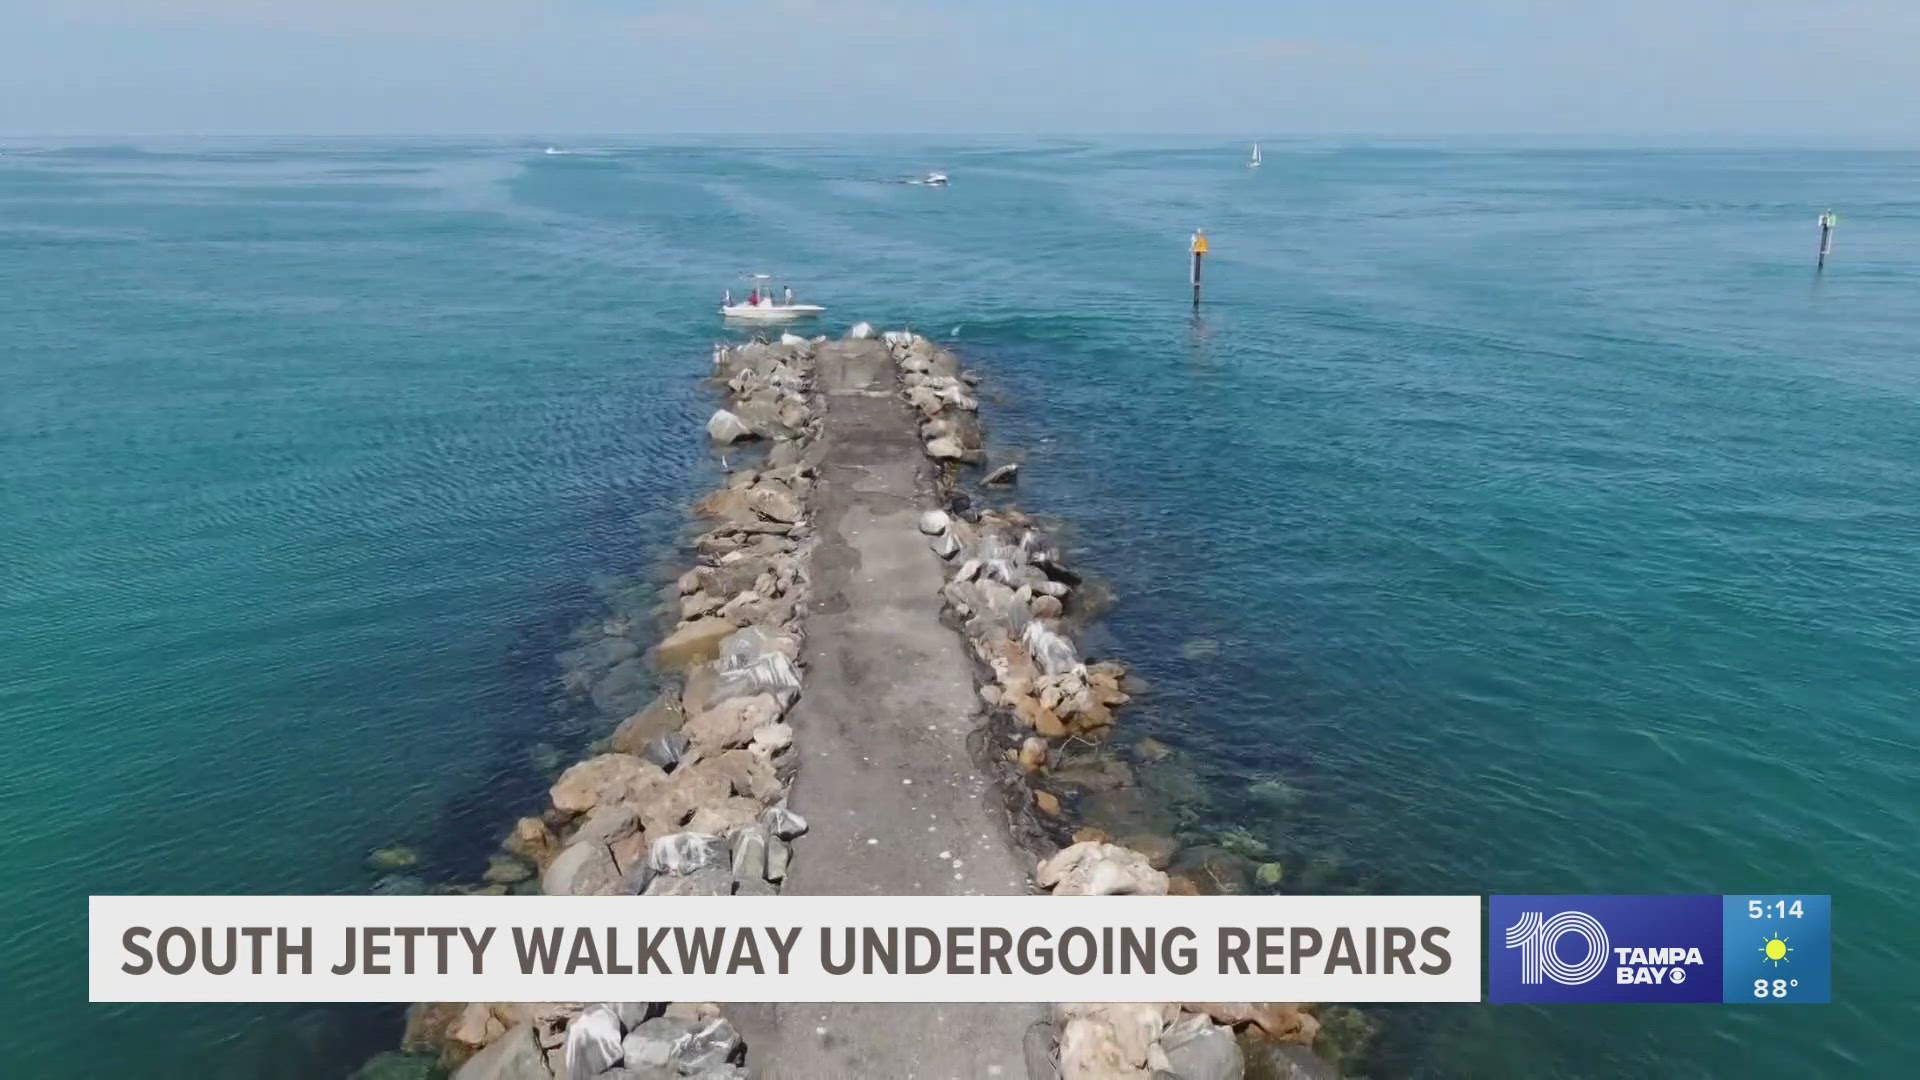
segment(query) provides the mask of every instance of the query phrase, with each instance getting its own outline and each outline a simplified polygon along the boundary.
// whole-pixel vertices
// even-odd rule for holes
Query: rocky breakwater
[[[599,753],[566,769],[552,786],[547,811],[520,819],[488,870],[490,881],[537,885],[545,895],[717,896],[778,894],[794,861],[792,842],[807,831],[807,822],[787,807],[797,733],[785,720],[802,689],[801,659],[812,544],[809,505],[815,466],[808,455],[819,426],[813,388],[813,342],[787,336],[778,344],[754,343],[715,349],[715,376],[730,398],[706,425],[712,442],[743,463],[693,509],[705,529],[691,544],[699,562],[680,577],[664,612],[672,626],[648,655],[663,685],[655,700],[617,725]],[[701,1003],[433,1003],[413,1007],[404,1049],[460,1080],[641,1080],[746,1076],[743,1040],[715,1006]],[[367,1076],[404,1075],[397,1057]]]
[[[1081,577],[1065,565],[1056,546],[1017,509],[979,509],[962,488],[969,467],[987,464],[973,374],[962,370],[956,357],[920,335],[894,331],[883,335],[896,364],[900,394],[919,416],[923,451],[940,466],[940,508],[922,514],[919,529],[949,569],[942,592],[948,612],[979,663],[979,695],[998,721],[990,726],[989,760],[998,762],[1020,842],[1040,855],[1035,881],[1054,895],[1156,895],[1197,890],[1163,871],[1173,851],[1143,840],[1147,852],[1108,842],[1095,830],[1072,830],[1061,797],[1040,781],[1067,766],[1067,748],[1096,749],[1112,736],[1116,709],[1130,702],[1136,684],[1120,662],[1085,660],[1069,634]],[[1240,1077],[1330,1077],[1334,1073],[1308,1050],[1319,1028],[1314,1017],[1293,1003],[1058,1004],[1051,1022],[1029,1029],[1026,1052],[1030,1076],[1085,1080],[1168,1077],[1184,1080],[1227,1080]],[[1019,467],[1008,462],[983,473],[982,486],[1011,484]],[[1127,768],[1116,759],[1083,758],[1073,766],[1081,774]]]

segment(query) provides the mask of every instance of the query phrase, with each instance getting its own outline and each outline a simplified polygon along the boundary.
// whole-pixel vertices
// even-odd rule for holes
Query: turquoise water
[[[1844,1076],[1890,1073],[1917,1048],[1907,1025],[1920,982],[1904,899],[1920,891],[1920,744],[1911,689],[1920,629],[1920,153],[1751,147],[1706,151],[1482,143],[1266,142],[1266,168],[1245,170],[1241,145],[1083,142],[593,143],[545,156],[546,139],[481,142],[268,141],[0,146],[0,583],[0,790],[9,1014],[23,1032],[91,1022],[86,1075],[335,1077],[398,1033],[393,1009],[86,1006],[81,956],[88,893],[358,892],[370,847],[419,844],[424,880],[471,879],[494,836],[538,799],[542,767],[592,734],[593,710],[561,692],[556,652],[634,587],[681,534],[680,505],[712,475],[698,439],[712,300],[745,270],[780,271],[841,315],[912,323],[947,337],[982,370],[995,447],[1024,456],[1023,502],[1065,520],[1079,562],[1109,577],[1118,601],[1094,641],[1140,665],[1157,689],[1127,723],[1162,736],[1203,781],[1188,802],[1261,833],[1299,879],[1386,892],[1827,891],[1836,897],[1833,1007],[1462,1008],[1391,1011],[1372,1069],[1381,1077]],[[1203,223],[1215,240],[1202,316],[1185,305],[1184,238]],[[40,1037],[15,1040],[10,1075],[73,1075],[69,1052]],[[1814,215],[1830,203],[1843,214],[1832,267],[1813,276]],[[938,166],[955,177],[946,191],[880,182]]]

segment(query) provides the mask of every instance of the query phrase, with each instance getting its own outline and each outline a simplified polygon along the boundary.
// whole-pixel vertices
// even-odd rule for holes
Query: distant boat
[[[543,151],[547,155],[566,155],[571,153],[571,151],[564,150],[549,146]]]
[[[784,322],[820,316],[826,309],[817,305],[777,302],[773,298],[774,289],[770,275],[757,274],[750,277],[752,291],[747,300],[734,303],[730,292],[723,301],[720,311],[724,319],[760,322]]]
[[[1260,146],[1257,142],[1253,144],[1250,160],[1248,162],[1248,168],[1259,168],[1262,164],[1262,155]]]
[[[907,181],[911,184],[925,186],[947,186],[949,179],[945,173],[936,171],[927,173],[921,178]]]

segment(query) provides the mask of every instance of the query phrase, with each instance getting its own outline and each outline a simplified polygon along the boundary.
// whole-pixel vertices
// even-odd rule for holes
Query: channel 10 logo
[[[1722,944],[1720,896],[1493,896],[1489,905],[1489,1000],[1495,1002],[1716,1002],[1722,1000]]]

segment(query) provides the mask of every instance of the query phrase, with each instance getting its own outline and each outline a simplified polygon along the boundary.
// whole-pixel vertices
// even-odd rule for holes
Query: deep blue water
[[[842,325],[861,316],[947,336],[981,370],[995,450],[1024,457],[1022,502],[1063,520],[1079,563],[1109,578],[1118,601],[1092,640],[1141,667],[1156,689],[1124,722],[1169,741],[1200,785],[1184,812],[1253,825],[1299,879],[1394,892],[1832,892],[1835,1004],[1829,1007],[1453,1008],[1391,1013],[1375,1074],[1462,1077],[1886,1075],[1911,1059],[1920,959],[1905,898],[1920,894],[1920,746],[1913,689],[1920,621],[1920,153],[1270,140],[1257,173],[1237,145],[1089,141],[588,143],[548,156],[542,140],[249,142],[0,144],[0,734],[8,1012],[21,1032],[92,1022],[86,1074],[191,1077],[337,1076],[397,1033],[393,1009],[87,1006],[81,958],[88,893],[365,892],[367,849],[397,841],[422,846],[425,879],[471,880],[491,839],[538,798],[541,743],[567,750],[592,732],[557,684],[569,632],[643,586],[710,470],[698,436],[716,293],[750,269],[789,274]],[[10,1075],[73,1075],[60,1039],[16,1039]],[[1187,307],[1184,240],[1197,224],[1214,238],[1203,314]],[[1830,204],[1843,214],[1832,266],[1814,277],[1815,214]],[[937,166],[955,177],[946,191],[882,182]]]

